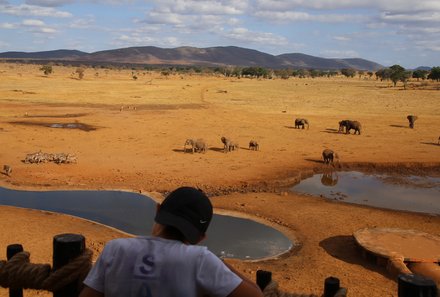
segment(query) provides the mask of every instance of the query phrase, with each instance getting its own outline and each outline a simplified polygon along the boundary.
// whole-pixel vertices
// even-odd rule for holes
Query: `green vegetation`
[[[440,66],[436,66],[438,67],[433,67],[431,70],[430,74],[428,75],[428,79],[436,80],[438,83],[440,80]]]
[[[53,71],[52,65],[49,64],[45,65],[44,65],[38,70],[43,71],[44,75],[48,76],[48,75],[52,73]]]

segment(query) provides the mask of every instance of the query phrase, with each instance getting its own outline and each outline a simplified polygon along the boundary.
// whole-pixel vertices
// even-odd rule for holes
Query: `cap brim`
[[[175,228],[181,232],[190,244],[196,244],[199,240],[202,235],[198,229],[185,219],[181,217],[172,214],[166,211],[162,210],[156,214],[155,221],[160,224],[165,225],[171,226]]]

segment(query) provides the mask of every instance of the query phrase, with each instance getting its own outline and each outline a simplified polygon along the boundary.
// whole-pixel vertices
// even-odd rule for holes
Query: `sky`
[[[31,52],[61,49],[74,49],[88,52],[136,46],[154,46],[166,48],[185,46],[199,47],[236,46],[248,48],[275,55],[287,53],[300,53],[327,58],[362,58],[387,66],[398,64],[408,69],[420,66],[440,66],[440,0],[118,0],[28,0],[22,1],[0,0],[0,52],[13,51]]]

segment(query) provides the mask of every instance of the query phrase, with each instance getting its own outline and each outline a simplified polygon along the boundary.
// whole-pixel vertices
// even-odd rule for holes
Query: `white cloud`
[[[46,25],[43,21],[34,19],[27,19],[23,20],[21,25],[26,28],[27,28],[27,30],[33,33],[53,34],[57,32],[58,31],[54,28]]]
[[[440,12],[430,12],[408,13],[396,13],[384,12],[380,15],[380,19],[385,22],[403,23],[412,22],[440,22]]]
[[[17,27],[17,25],[12,23],[0,23],[0,29],[16,29]]]
[[[258,44],[268,45],[287,45],[288,41],[285,37],[279,36],[272,33],[258,32],[249,31],[248,29],[244,28],[236,28],[222,34],[222,35],[230,39],[233,39],[242,42]]]
[[[75,2],[75,0],[26,0],[25,3],[27,4],[39,6],[50,7],[54,7],[61,6],[67,4],[69,4]]]
[[[322,50],[320,54],[321,56],[329,58],[358,58],[360,55],[356,51],[352,50]]]
[[[27,20],[23,20],[22,24],[26,26],[40,26],[40,27],[45,25],[43,21],[39,20],[29,19],[25,19]]]
[[[364,8],[381,11],[401,12],[406,11],[406,12],[423,11],[440,11],[440,2],[437,0],[420,0],[416,1],[410,0],[389,0],[385,1],[381,0],[355,0],[357,1],[349,0],[291,0],[287,1],[273,0],[256,0],[256,6],[257,10],[282,11],[302,9],[328,10],[347,9],[353,9]]]
[[[0,5],[0,13],[7,14],[17,16],[31,16],[48,17],[65,18],[72,17],[71,13],[63,11],[60,11],[50,7],[41,7],[32,5],[22,4],[17,6],[9,5]]]
[[[432,50],[430,51],[440,52],[440,43],[439,39],[435,39],[437,40],[423,40],[415,41],[415,43],[418,48]],[[437,63],[440,61],[432,61]]]
[[[238,0],[232,1],[234,0],[159,0],[161,1],[156,0],[157,7],[153,10],[160,12],[170,12],[187,15],[190,14],[220,15],[236,15],[243,14],[246,10],[248,6],[248,1]]]
[[[78,18],[74,20],[70,23],[69,27],[75,29],[88,29],[93,27],[95,23],[95,18],[93,17],[88,17],[86,18]]]
[[[177,38],[172,36],[164,37],[154,37],[143,35],[136,33],[131,34],[123,34],[119,36],[114,40],[112,44],[116,46],[128,47],[133,46],[141,46],[152,45],[162,47],[175,47],[185,45]]]
[[[343,42],[352,40],[352,38],[347,36],[334,36],[333,39],[339,41],[343,41]]]
[[[297,11],[261,11],[254,13],[257,17],[275,22],[295,22],[299,21],[322,22],[330,23],[353,22],[359,22],[366,19],[366,17],[362,15],[338,14],[311,14],[307,12]]]

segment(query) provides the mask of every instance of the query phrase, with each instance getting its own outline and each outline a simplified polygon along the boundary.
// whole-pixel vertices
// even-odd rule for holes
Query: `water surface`
[[[135,235],[149,235],[152,227],[156,204],[153,200],[145,196],[135,193],[116,191],[51,191],[47,192],[19,191],[0,188],[0,204],[64,213],[80,217],[101,223]],[[291,249],[292,243],[286,236],[277,230],[251,220],[221,215],[214,215],[207,234],[207,239],[200,244],[206,245],[216,255],[244,259],[256,259],[274,256],[278,255]]]
[[[291,188],[292,191],[326,197],[330,199],[341,200],[351,203],[367,205],[375,207],[440,215],[440,178],[436,177],[403,176],[381,175],[369,175],[359,172],[328,172],[315,175],[302,181]]]

